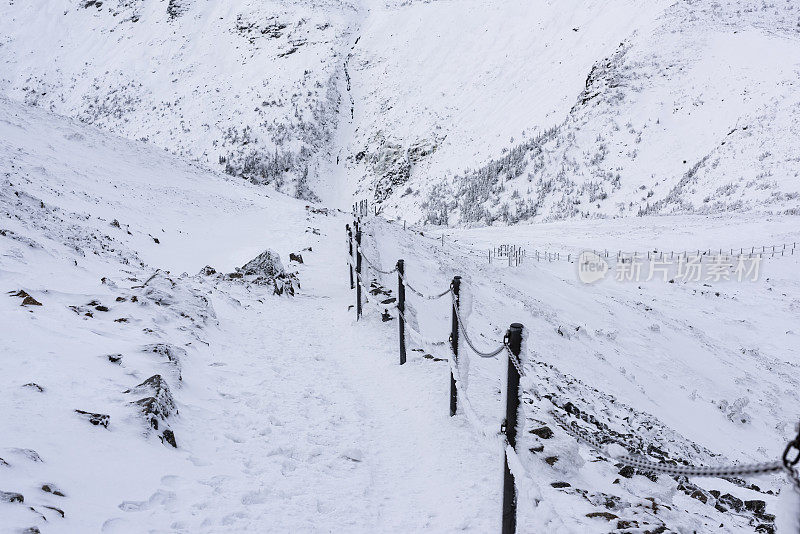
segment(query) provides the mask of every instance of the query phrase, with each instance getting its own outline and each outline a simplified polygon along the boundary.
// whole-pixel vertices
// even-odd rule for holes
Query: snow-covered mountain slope
[[[349,64],[356,104],[351,166],[364,194],[383,202],[384,213],[437,223],[479,223],[679,212],[718,212],[736,210],[792,212],[798,209],[800,163],[792,147],[798,135],[800,30],[795,2],[754,3],[745,0],[639,1],[442,2],[397,2],[371,11]]]
[[[800,101],[797,84],[800,43],[797,8],[791,1],[754,4],[746,0],[599,0],[535,1],[457,0],[356,2],[348,0],[212,2],[208,0],[116,0],[108,1],[7,2],[0,12],[0,93],[93,124],[132,139],[144,139],[178,154],[300,197],[343,207],[350,204],[350,193],[373,199],[390,215],[436,223],[465,224],[680,212],[768,211],[793,212],[798,209],[800,164],[793,151]]]
[[[4,2],[0,10],[0,92],[15,99],[91,123],[132,139],[144,139],[173,152],[260,183],[271,183],[290,194],[314,199],[306,182],[315,180],[319,156],[326,156],[337,122],[344,49],[356,10],[348,1],[324,0],[312,2],[274,1],[141,0]]]
[[[491,531],[497,520],[499,452],[484,447],[464,421],[447,416],[447,367],[416,355],[400,369],[393,335],[374,327],[379,320],[355,324],[351,310],[342,233],[346,219],[338,212],[315,208],[236,178],[209,172],[141,142],[134,142],[0,98],[0,157],[4,162],[0,186],[0,532],[205,532],[410,532],[425,529]],[[233,270],[267,249],[275,250],[288,271],[279,296],[270,280]],[[304,262],[289,261],[289,253],[300,253]],[[290,281],[296,294],[287,296]]]
[[[796,433],[800,414],[798,390],[800,291],[796,275],[800,254],[769,255],[762,262],[758,281],[729,280],[667,283],[661,279],[634,281],[617,281],[612,270],[604,281],[589,285],[579,281],[574,253],[592,246],[599,250],[663,250],[693,248],[739,248],[746,243],[761,244],[800,241],[800,231],[793,216],[682,216],[638,218],[635,228],[625,219],[604,222],[574,221],[526,226],[446,231],[444,246],[436,233],[412,231],[374,217],[367,227],[367,255],[384,269],[403,257],[408,281],[428,295],[442,291],[454,275],[461,275],[461,309],[474,343],[483,351],[495,347],[512,321],[524,324],[522,403],[517,448],[530,480],[521,483],[519,532],[737,532],[774,532],[778,490],[793,493],[783,474],[737,479],[703,479],[657,475],[616,465],[568,434],[551,412],[578,423],[599,442],[622,445],[631,453],[662,461],[712,466],[777,460]],[[478,359],[462,341],[458,361],[469,401],[486,433],[498,427],[504,415],[502,391],[505,375],[502,359]],[[409,293],[406,313],[413,327],[430,341],[446,340],[450,330],[450,300],[428,302]],[[531,249],[542,247],[573,254],[573,261],[537,261],[530,253],[519,268],[487,260],[486,249],[500,243],[513,243]],[[411,347],[421,346],[435,356],[450,357],[447,345],[418,344],[412,337]],[[393,288],[396,281],[368,269],[368,273]],[[536,489],[524,489],[532,481]]]

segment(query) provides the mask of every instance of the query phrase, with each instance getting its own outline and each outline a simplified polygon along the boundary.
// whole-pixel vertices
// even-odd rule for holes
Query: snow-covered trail
[[[301,270],[302,293],[294,298],[267,298],[260,302],[252,294],[230,295],[218,293],[213,303],[221,328],[210,341],[213,355],[206,365],[195,365],[184,373],[184,405],[175,432],[183,437],[173,473],[165,473],[161,488],[115,520],[107,522],[108,532],[135,526],[193,532],[226,530],[245,532],[407,532],[428,529],[439,532],[461,530],[480,532],[495,530],[499,519],[501,456],[480,438],[462,417],[448,417],[447,365],[413,357],[402,368],[397,363],[396,321],[386,324],[369,318],[356,324],[346,272],[346,256],[341,238],[343,218],[330,217]]]

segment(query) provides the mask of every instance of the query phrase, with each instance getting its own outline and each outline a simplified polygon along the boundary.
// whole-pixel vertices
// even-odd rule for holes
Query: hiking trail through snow
[[[240,531],[289,531],[406,532],[424,529],[489,531],[499,520],[501,455],[476,436],[465,419],[448,417],[447,364],[412,358],[404,367],[398,366],[396,324],[370,319],[355,323],[353,310],[345,313],[353,299],[348,287],[345,250],[340,237],[343,219],[331,216],[300,271],[302,290],[295,298],[266,298],[260,303],[255,294],[217,295],[213,302],[221,327],[211,342],[213,360],[184,372],[184,402],[176,433],[183,436],[174,471],[165,473],[156,492],[120,507],[128,511],[106,522],[105,532],[134,526],[194,532],[221,529]]]

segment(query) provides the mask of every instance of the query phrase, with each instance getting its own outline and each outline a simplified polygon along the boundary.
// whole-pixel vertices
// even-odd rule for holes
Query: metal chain
[[[798,433],[794,440],[790,441],[785,449],[781,460],[782,466],[786,473],[790,481],[798,492],[800,492],[800,472],[796,466],[800,463],[800,423],[798,423],[796,429]],[[790,454],[794,454],[794,458],[790,458]]]
[[[615,456],[607,451],[606,447],[589,434],[567,421],[558,413],[551,411],[551,415],[558,421],[567,432],[577,439],[591,446],[608,459],[633,467],[653,472],[697,477],[715,477],[720,478],[762,474],[785,470],[784,464],[780,461],[751,464],[708,467],[710,466],[672,465],[652,462],[639,457],[628,455]],[[800,450],[798,450],[798,461],[800,461]],[[787,449],[787,454],[792,445],[793,441]]]
[[[420,297],[424,299],[431,300],[436,300],[446,295],[451,292],[451,288],[449,286],[448,289],[441,293],[433,295],[426,295],[409,284],[403,276],[403,285],[413,293]]]
[[[456,302],[456,295],[452,294],[453,308],[455,311],[459,328],[463,335],[464,339],[469,347],[479,356],[483,358],[492,358],[507,348],[505,343],[501,344],[501,346],[494,350],[489,352],[483,352],[476,348],[472,341],[467,333],[463,320],[460,315],[459,307]]]
[[[504,347],[506,350],[510,361],[514,366],[521,377],[526,375],[523,370],[522,365],[518,357],[514,355],[507,343],[508,342],[504,342]]]
[[[388,275],[392,274],[398,271],[396,267],[389,271],[384,271],[379,268],[371,261],[368,258],[363,252],[363,250],[361,247],[357,247],[357,252],[361,252],[361,256],[364,261],[374,270],[381,274]]]

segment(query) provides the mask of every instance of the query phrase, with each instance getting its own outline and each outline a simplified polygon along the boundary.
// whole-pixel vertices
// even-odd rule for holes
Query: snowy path
[[[412,359],[402,368],[397,365],[395,324],[369,320],[355,324],[353,312],[345,313],[352,299],[346,280],[338,219],[332,217],[301,272],[304,293],[293,299],[267,297],[264,301],[238,304],[224,295],[213,302],[220,321],[220,340],[210,343],[215,356],[206,366],[196,365],[184,373],[184,400],[175,434],[184,436],[181,446],[185,459],[161,480],[162,486],[146,503],[136,505],[126,519],[158,529],[168,528],[182,531],[323,532],[405,532],[431,529],[438,532],[461,530],[481,532],[494,530],[499,519],[501,457],[476,435],[461,416],[451,419],[447,411],[447,369],[444,364]]]

